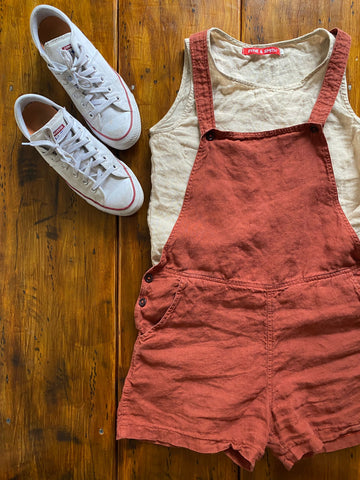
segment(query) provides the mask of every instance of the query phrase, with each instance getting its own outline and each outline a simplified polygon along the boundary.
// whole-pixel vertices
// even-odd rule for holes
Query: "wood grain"
[[[20,145],[25,140],[17,129],[13,115],[13,104],[21,93],[39,93],[64,106],[81,121],[69,98],[48,70],[32,43],[29,28],[30,12],[41,1],[0,0],[0,58],[2,67],[0,115],[1,120],[0,197],[0,261],[1,283],[0,310],[0,480],[51,479],[192,480],[354,480],[360,477],[360,447],[303,459],[288,473],[268,449],[251,474],[238,468],[223,454],[209,455],[132,440],[115,441],[115,413],[130,362],[136,334],[133,313],[142,275],[150,265],[150,242],[147,224],[147,209],[151,188],[148,130],[165,114],[175,99],[182,74],[184,39],[192,33],[215,26],[235,37],[251,43],[273,42],[304,34],[320,26],[327,28],[340,27],[352,35],[352,44],[347,72],[350,100],[355,111],[360,113],[359,62],[360,6],[351,0],[293,0],[182,0],[79,0],[75,2],[55,0],[51,3],[69,15],[131,87],[139,104],[143,130],[139,142],[127,152],[114,152],[128,164],[140,180],[145,192],[145,204],[136,215],[118,220],[91,207],[73,193],[32,148]]]
[[[2,98],[7,100],[1,103],[1,140],[2,154],[0,164],[1,251],[0,258],[1,283],[0,316],[1,347],[0,352],[0,446],[0,478],[35,479],[72,478],[107,479],[115,477],[115,444],[114,421],[115,411],[116,311],[115,296],[117,237],[116,220],[90,206],[71,191],[62,179],[56,175],[33,148],[20,145],[25,140],[17,129],[13,114],[13,103],[21,93],[39,93],[66,107],[75,114],[70,100],[47,68],[31,41],[29,26],[30,13],[37,3],[4,0],[0,2],[1,22],[1,63],[3,72],[1,84]],[[116,61],[114,18],[116,10],[115,2],[53,2],[71,17],[112,63]],[[104,15],[97,15],[100,7]]]

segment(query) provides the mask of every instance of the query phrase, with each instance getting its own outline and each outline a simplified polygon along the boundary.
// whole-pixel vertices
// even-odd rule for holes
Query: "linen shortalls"
[[[329,152],[323,128],[334,103],[346,68],[350,39],[346,33],[335,28],[336,39],[320,93],[307,123],[269,131],[244,133],[216,129],[205,31],[190,37],[195,99],[201,135],[199,148],[189,181],[180,215],[163,250],[160,262],[145,273],[135,311],[135,322],[138,334],[118,409],[117,438],[133,438],[163,445],[184,447],[203,453],[225,452],[235,463],[250,471],[268,446],[289,471],[301,457],[360,444],[360,241],[340,206]]]

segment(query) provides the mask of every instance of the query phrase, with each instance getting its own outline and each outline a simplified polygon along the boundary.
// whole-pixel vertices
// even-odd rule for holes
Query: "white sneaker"
[[[102,211],[121,216],[128,216],[133,214],[141,207],[144,198],[142,189],[137,179],[129,167],[114,156],[107,147],[98,140],[79,122],[62,107],[42,96],[33,94],[21,95],[16,101],[14,108],[16,121],[20,130],[30,142],[23,144],[34,146],[48,164],[56,170],[65,180],[70,187],[90,204]]]
[[[94,134],[104,142],[112,147],[123,150],[129,148],[138,140],[141,130],[141,123],[139,111],[134,97],[119,74],[114,71],[92,44],[79,29],[66,15],[57,8],[47,5],[38,5],[32,12],[30,20],[30,27],[33,40],[40,54],[47,61],[48,67],[67,92],[77,108],[88,124]]]

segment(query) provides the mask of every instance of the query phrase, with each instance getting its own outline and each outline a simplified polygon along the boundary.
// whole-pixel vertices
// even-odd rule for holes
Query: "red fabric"
[[[216,129],[212,101],[211,81],[207,61],[206,31],[190,38],[196,103],[202,137],[179,218],[164,249],[160,263],[145,273],[135,311],[135,322],[139,332],[118,410],[117,438],[132,438],[170,446],[180,446],[204,453],[224,451],[234,462],[251,471],[268,446],[288,470],[302,456],[360,444],[360,242],[339,204],[330,156],[322,128],[335,100],[344,73],[350,37],[336,29],[336,42],[320,94],[308,123],[266,132],[252,133],[224,132]]]

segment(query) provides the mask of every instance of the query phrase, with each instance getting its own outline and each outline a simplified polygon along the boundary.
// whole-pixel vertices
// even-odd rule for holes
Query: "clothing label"
[[[274,47],[259,48],[257,47],[252,47],[248,48],[243,48],[241,52],[245,55],[281,55],[283,52],[280,48]]]
[[[59,141],[61,139],[62,135],[62,131],[64,130],[65,126],[66,125],[62,124],[56,128],[53,132],[54,137],[56,141]]]
[[[60,49],[63,50],[65,50],[70,51],[68,52],[72,55],[74,55],[74,51],[71,44],[69,44],[64,46]]]

